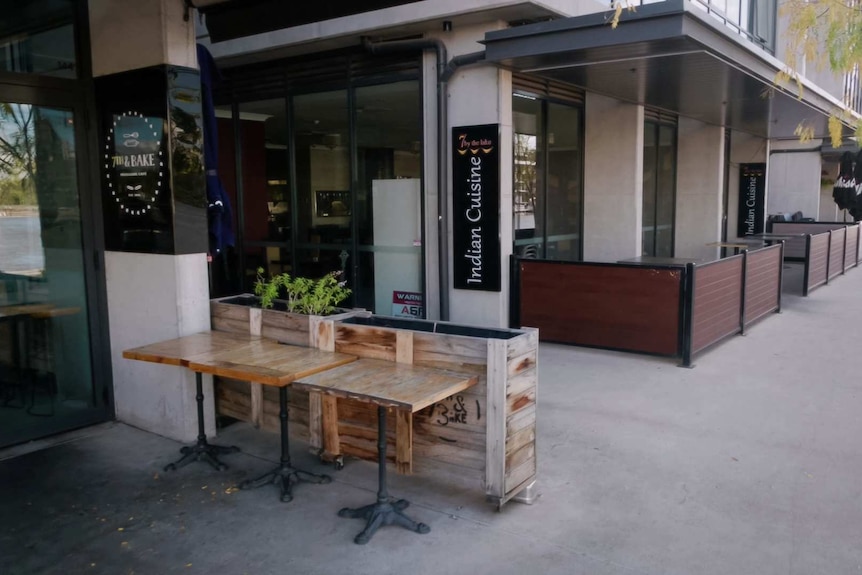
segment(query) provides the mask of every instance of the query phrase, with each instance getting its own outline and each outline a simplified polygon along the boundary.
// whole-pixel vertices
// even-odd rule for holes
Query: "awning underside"
[[[800,124],[813,129],[815,138],[828,137],[828,116],[838,108],[835,102],[811,90],[803,90],[802,97],[774,85],[779,63],[756,47],[749,47],[711,22],[709,17],[687,11],[683,2],[665,2],[640,8],[637,17],[624,18],[617,29],[611,29],[601,14],[539,24],[488,34],[486,38],[487,59],[511,69],[577,85],[587,90],[623,100],[653,107],[705,122],[775,139],[796,139],[795,131]]]

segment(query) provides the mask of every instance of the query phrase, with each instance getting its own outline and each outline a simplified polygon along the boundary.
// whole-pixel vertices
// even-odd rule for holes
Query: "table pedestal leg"
[[[386,409],[382,406],[378,406],[378,469],[379,485],[376,503],[358,508],[343,508],[337,513],[340,517],[365,519],[366,523],[365,529],[354,538],[356,544],[366,544],[382,525],[397,525],[421,534],[427,533],[431,530],[428,525],[413,521],[402,511],[409,506],[409,502],[405,500],[394,500],[390,498],[387,491],[386,474]]]
[[[175,462],[165,466],[164,471],[176,470],[194,461],[205,461],[218,471],[229,467],[218,459],[219,455],[238,452],[239,448],[235,446],[222,446],[207,443],[204,426],[202,374],[196,371],[196,395],[198,422],[198,437],[195,445],[182,447],[180,451],[183,456]]]
[[[291,464],[289,448],[287,386],[279,387],[281,454],[280,464],[274,469],[255,479],[244,481],[239,485],[240,489],[250,489],[269,484],[275,484],[280,486],[280,498],[282,502],[288,502],[293,499],[292,490],[294,484],[301,481],[309,483],[324,484],[331,482],[331,477],[310,472],[295,468]]]

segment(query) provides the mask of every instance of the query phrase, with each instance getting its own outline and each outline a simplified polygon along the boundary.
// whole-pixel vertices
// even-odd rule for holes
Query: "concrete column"
[[[642,255],[643,147],[643,107],[588,92],[585,100],[584,235],[584,261],[613,261]]]
[[[500,172],[499,176],[500,192],[501,292],[474,291],[452,288],[452,255],[451,148],[447,158],[449,165],[448,184],[449,188],[448,241],[450,253],[445,255],[449,266],[450,321],[466,324],[491,327],[508,327],[509,256],[512,248],[512,140],[511,100],[512,96],[511,73],[489,65],[462,67],[449,81],[449,119],[450,133],[453,126],[500,124]],[[482,46],[476,41],[483,38],[488,26],[460,29],[441,37],[447,44],[450,58],[457,55],[481,50]]]
[[[728,240],[739,239],[737,234],[739,191],[739,182],[740,174],[739,165],[745,163],[759,163],[766,162],[769,148],[768,140],[737,131],[731,133],[729,178],[728,183],[728,203],[727,236]],[[770,167],[767,163],[767,206],[769,201],[769,191]]]
[[[106,252],[105,261],[116,416],[119,420],[156,433],[184,441],[193,440],[197,434],[194,376],[188,370],[122,359],[121,352],[127,348],[190,334],[209,328],[209,296],[206,254],[160,255],[124,252]],[[183,0],[150,0],[135,2],[120,0],[89,0],[89,13],[91,28],[93,71],[96,77],[165,64],[195,68],[194,14],[185,22]],[[205,414],[207,433],[214,434],[214,415],[211,380],[207,380],[204,393],[207,400]]]
[[[719,255],[719,249],[705,245],[720,240],[721,234],[724,175],[724,128],[681,117],[678,123],[677,179],[675,232],[675,256],[714,259]]]
[[[818,140],[803,143],[795,141],[772,142],[768,163],[769,175],[767,194],[767,215],[787,213],[792,214],[800,210],[805,217],[817,217],[820,205],[821,156],[819,149],[822,142]]]

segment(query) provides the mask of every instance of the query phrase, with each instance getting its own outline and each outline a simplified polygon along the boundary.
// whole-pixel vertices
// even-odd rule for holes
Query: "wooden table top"
[[[30,315],[48,312],[55,307],[51,304],[37,304],[23,304],[7,306],[0,306],[0,319],[4,319],[26,315]]]
[[[355,356],[278,343],[274,340],[252,335],[214,331],[207,331],[123,351],[123,358],[186,367],[193,371],[270,385],[286,386],[298,378],[355,361]]]
[[[220,351],[224,352],[243,347],[261,339],[259,336],[215,331],[208,331],[178,338],[159,342],[123,351],[123,357],[129,359],[187,367],[189,362],[196,357],[203,354],[212,354]]]
[[[360,359],[350,364],[314,375],[297,379],[294,383],[296,387],[340,397],[356,399],[382,406],[409,410],[414,413],[465,389],[477,383],[479,377],[430,368],[373,359]]]
[[[196,355],[186,366],[193,371],[275,386],[287,386],[299,378],[357,361],[357,356],[278,343],[274,340],[262,338],[245,345],[225,351]]]

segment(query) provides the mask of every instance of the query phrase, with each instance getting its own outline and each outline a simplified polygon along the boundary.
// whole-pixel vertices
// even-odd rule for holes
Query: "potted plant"
[[[254,292],[260,299],[260,305],[262,309],[272,309],[282,291],[287,296],[284,300],[288,312],[310,315],[325,316],[331,315],[336,312],[338,304],[345,300],[351,293],[350,289],[346,288],[346,281],[339,281],[340,272],[332,272],[317,280],[301,277],[293,277],[286,273],[273,275],[268,281],[264,276],[264,268],[258,268]]]

